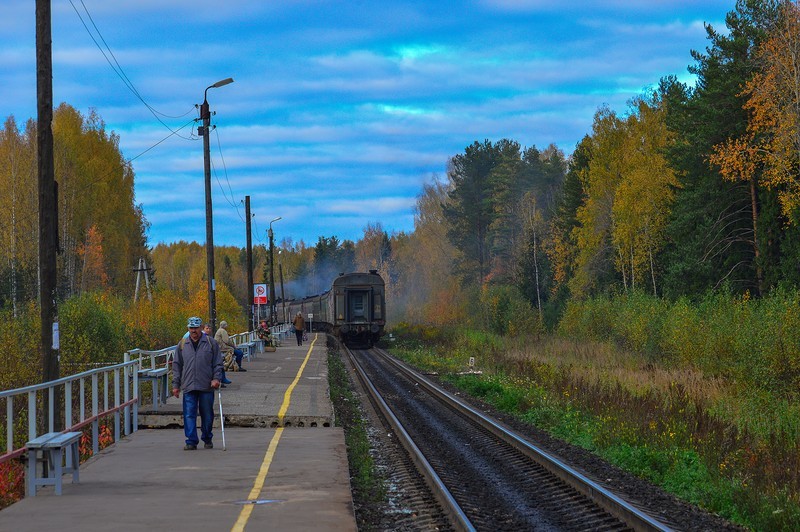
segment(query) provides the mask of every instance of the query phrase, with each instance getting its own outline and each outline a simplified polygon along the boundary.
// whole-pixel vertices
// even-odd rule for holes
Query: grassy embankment
[[[375,530],[375,524],[381,522],[382,508],[386,500],[386,491],[383,479],[378,470],[371,453],[371,448],[367,433],[367,422],[364,418],[359,403],[359,399],[353,394],[346,368],[338,352],[330,350],[328,356],[328,369],[330,393],[335,413],[336,425],[344,428],[346,442],[357,524],[359,530]]]
[[[780,292],[758,301],[715,294],[696,304],[683,300],[672,303],[642,295],[597,299],[568,306],[555,335],[541,339],[500,337],[489,333],[462,330],[443,333],[429,329],[400,327],[392,352],[417,366],[440,372],[445,379],[478,397],[565,440],[581,446],[683,498],[755,530],[800,530],[800,406],[797,401],[800,381],[800,293]],[[481,376],[458,376],[473,355]]]

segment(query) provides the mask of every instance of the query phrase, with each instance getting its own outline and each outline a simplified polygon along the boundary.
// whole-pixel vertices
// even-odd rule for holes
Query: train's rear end
[[[345,344],[351,347],[362,348],[372,347],[379,339],[383,333],[385,324],[385,285],[383,279],[378,275],[376,270],[371,270],[367,273],[352,273],[340,275],[334,282],[332,290],[334,298],[334,331]]]

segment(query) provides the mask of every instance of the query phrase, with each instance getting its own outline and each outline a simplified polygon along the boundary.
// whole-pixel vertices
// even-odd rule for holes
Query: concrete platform
[[[259,353],[250,361],[242,362],[246,372],[228,372],[227,376],[232,382],[221,393],[226,426],[271,427],[329,427],[333,425],[333,412],[329,397],[327,374],[327,353],[324,334],[319,334],[310,357],[306,360],[308,348],[315,336],[311,336],[304,346],[288,345],[287,341],[274,352]],[[138,418],[141,428],[183,427],[181,399],[170,396],[166,405],[161,405],[156,412],[150,404],[140,407]],[[279,420],[279,415],[286,391],[296,377],[300,367],[305,362],[302,374],[296,384],[287,410]]]
[[[51,486],[40,490],[36,497],[27,498],[0,512],[0,530],[19,531],[61,530],[74,531],[194,530],[199,531],[241,530],[356,530],[343,430],[331,427],[288,426],[287,419],[330,418],[331,407],[327,392],[327,376],[327,369],[324,336],[319,337],[288,399],[286,392],[292,387],[309,347],[284,346],[245,365],[249,371],[230,376],[236,382],[223,391],[223,410],[230,408],[232,419],[242,415],[285,422],[276,428],[228,426],[225,430],[226,452],[222,448],[222,434],[218,428],[214,430],[214,449],[183,450],[183,429],[143,429],[107,448],[81,466],[79,484],[70,484],[71,477],[64,477],[63,496],[56,496]],[[279,415],[286,408],[286,416]]]

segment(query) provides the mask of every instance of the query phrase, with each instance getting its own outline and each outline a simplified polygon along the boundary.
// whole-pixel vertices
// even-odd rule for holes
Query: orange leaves
[[[781,8],[781,18],[755,53],[755,58],[761,69],[746,85],[740,96],[748,97],[743,107],[749,114],[746,133],[739,138],[731,138],[717,145],[709,159],[711,164],[718,167],[723,177],[729,180],[756,180],[761,186],[777,189],[784,214],[795,223],[799,222],[794,215],[800,204],[800,125],[800,7],[794,2],[785,2]]]
[[[82,262],[81,277],[81,292],[107,288],[109,280],[104,263],[103,246],[103,237],[97,226],[93,224],[88,229],[84,243],[80,244],[77,251],[79,257]]]

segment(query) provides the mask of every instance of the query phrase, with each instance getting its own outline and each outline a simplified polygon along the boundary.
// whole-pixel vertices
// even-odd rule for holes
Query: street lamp
[[[274,284],[274,245],[272,223],[282,219],[282,217],[278,217],[270,221],[268,233],[270,250],[270,322],[273,326],[276,321],[275,287]]]
[[[211,115],[207,98],[207,93],[210,88],[217,88],[234,82],[233,78],[226,78],[207,87],[204,92],[204,100],[200,108],[200,118],[203,122],[202,126],[198,128],[198,134],[203,135],[205,191],[206,215],[206,234],[207,268],[208,299],[209,307],[209,320],[212,330],[216,330],[216,309],[215,294],[214,261],[212,206],[210,160],[209,136],[210,120]]]

